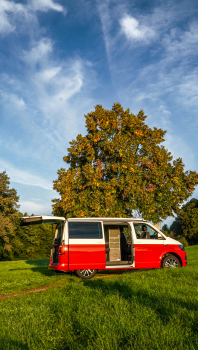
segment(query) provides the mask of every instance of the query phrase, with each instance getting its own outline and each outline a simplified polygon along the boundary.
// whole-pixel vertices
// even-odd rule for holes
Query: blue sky
[[[57,178],[57,170],[66,165],[61,158],[67,154],[68,143],[79,134],[86,134],[84,115],[93,110],[95,105],[102,104],[104,108],[111,109],[113,102],[120,102],[124,108],[129,108],[132,113],[138,113],[141,108],[148,117],[146,121],[150,127],[160,127],[167,131],[165,145],[175,158],[182,157],[186,170],[198,170],[197,140],[198,122],[198,0],[170,1],[151,1],[83,0],[79,1],[57,0],[17,0],[13,1],[1,0],[0,7],[0,171],[6,170],[12,186],[16,189],[20,198],[21,211],[30,214],[51,214],[51,199],[57,197],[57,193],[52,189],[52,181]],[[198,198],[198,188],[193,196]]]

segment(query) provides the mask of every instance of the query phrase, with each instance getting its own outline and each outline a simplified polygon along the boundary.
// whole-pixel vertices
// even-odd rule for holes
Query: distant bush
[[[188,242],[185,237],[181,236],[177,236],[176,239],[180,242],[181,242],[184,247],[187,247],[188,246]]]

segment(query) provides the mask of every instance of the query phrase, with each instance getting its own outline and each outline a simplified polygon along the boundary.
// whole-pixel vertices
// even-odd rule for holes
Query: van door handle
[[[103,242],[101,242],[101,241],[97,241],[98,244]]]

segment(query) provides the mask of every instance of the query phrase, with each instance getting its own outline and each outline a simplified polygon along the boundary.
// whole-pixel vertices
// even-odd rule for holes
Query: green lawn
[[[198,349],[198,246],[186,248],[188,259],[188,266],[183,268],[173,270],[167,269],[127,272],[120,274],[110,272],[110,276],[100,273],[92,280],[84,281],[72,276],[64,274],[57,275],[47,269],[48,259],[28,261],[0,262],[0,294],[9,294],[43,286],[53,285],[54,287],[45,291],[21,295],[14,297],[0,300],[0,349],[4,350],[11,349],[94,349],[143,349],[168,349]],[[64,283],[66,284],[59,287],[55,285]]]

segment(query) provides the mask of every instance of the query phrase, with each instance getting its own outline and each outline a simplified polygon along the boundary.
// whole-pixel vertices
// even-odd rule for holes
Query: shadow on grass
[[[16,349],[17,350],[28,350],[30,349],[27,343],[24,344],[23,342],[7,338],[0,338],[0,350]]]
[[[38,272],[46,276],[51,276],[55,273],[54,272],[48,269],[49,261],[49,259],[36,259],[34,260],[26,260],[25,262],[26,264],[31,266],[31,270],[34,272]],[[10,271],[26,271],[30,268],[26,267],[28,268],[22,268],[10,269]]]
[[[114,275],[121,275],[119,276],[126,274],[126,273],[129,274],[134,274],[140,271],[154,270],[152,269],[110,269],[106,270],[99,270],[96,276],[99,276],[97,277],[104,275],[108,277],[109,274],[109,276]]]
[[[48,269],[48,266],[50,262],[50,259],[46,258],[47,259],[43,259],[27,260],[25,262],[26,264],[32,266],[31,269],[34,272],[39,272],[44,275],[47,276],[53,276],[54,274],[61,275],[71,275],[71,273],[69,272],[59,271],[55,271]]]
[[[126,300],[131,303],[135,302],[135,303],[150,309],[154,311],[164,324],[170,321],[174,314],[178,314],[179,310],[184,309],[190,311],[197,311],[197,302],[195,299],[194,301],[190,300],[177,296],[174,297],[169,294],[160,294],[160,291],[156,292],[156,296],[149,292],[149,285],[148,288],[148,292],[144,289],[134,287],[134,288],[129,287],[129,285],[122,280],[120,281],[97,279],[84,281],[83,282],[85,286],[94,290],[101,289],[104,296],[107,295],[118,294],[122,298]],[[193,332],[198,332],[198,323],[194,322],[192,328]]]
[[[174,322],[177,322],[178,331],[180,323],[182,336],[185,341],[189,341],[185,334],[190,334],[190,345],[186,345],[185,349],[197,349],[197,340],[198,324],[196,320],[196,316],[193,317],[189,311],[197,311],[197,302],[195,299],[193,302],[183,299],[182,296],[172,295],[163,291],[161,294],[159,290],[154,294],[149,290],[149,286],[141,286],[134,281],[134,286],[129,284],[121,279],[120,280],[101,278],[91,280],[82,280],[81,283],[88,289],[93,290],[97,299],[97,290],[101,291],[100,295],[106,300],[108,307],[108,313],[113,315],[115,311],[115,306],[121,298],[126,300],[131,313],[135,312],[139,326],[143,323],[148,337],[149,332],[144,315],[150,315],[151,320],[153,316],[153,325],[154,329],[156,323],[166,327],[162,331],[173,336],[174,332]],[[72,299],[73,307],[71,327],[74,341],[62,340],[62,345],[56,346],[56,350],[83,349],[92,349],[97,348],[97,342],[99,338],[98,332],[90,332],[90,326],[87,326],[85,321],[79,322],[78,313],[78,300]],[[130,346],[129,341],[135,339],[141,342],[137,335],[138,331],[131,336],[128,330],[122,333],[122,328],[120,333],[112,333],[116,340],[116,346],[111,348],[113,349],[134,349],[133,345]],[[149,343],[148,348],[143,341],[140,345],[137,342],[135,349],[160,349],[160,345],[157,338],[155,345],[151,348]],[[176,338],[176,348],[173,343],[173,349],[180,349],[179,344],[180,340]],[[122,309],[120,306],[121,324],[124,317]],[[111,349],[110,342],[104,349]],[[144,307],[151,310],[152,312],[145,312]],[[152,333],[152,325],[149,323],[150,330]],[[154,317],[153,312],[157,317],[157,319]],[[102,332],[102,326],[100,329],[100,321],[99,328]],[[100,302],[97,307],[100,308]],[[91,302],[93,301],[91,295]],[[170,331],[168,330],[170,326]]]
[[[50,259],[48,258],[43,258],[45,259],[40,259],[26,260],[25,263],[29,265],[33,265],[37,267],[37,266],[46,267],[47,265],[47,268],[50,262]]]

